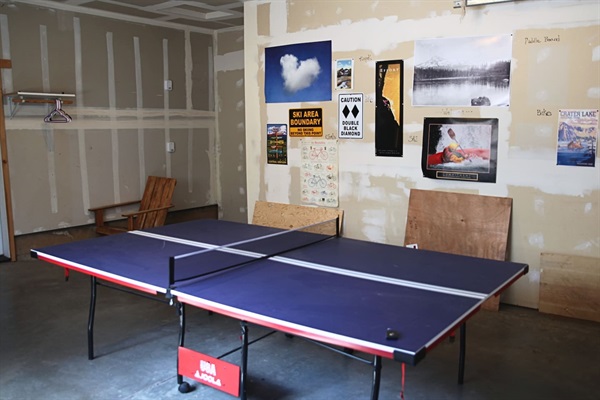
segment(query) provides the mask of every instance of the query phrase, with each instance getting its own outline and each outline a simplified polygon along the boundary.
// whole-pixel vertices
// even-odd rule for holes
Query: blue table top
[[[319,242],[306,246],[307,233],[296,232],[280,235],[280,229],[216,220],[198,220],[151,229],[141,232],[131,232],[32,250],[32,254],[43,260],[127,285],[166,294],[169,289],[169,258],[200,251],[197,256],[175,261],[175,272],[210,265],[214,266],[240,264],[244,265],[189,281],[176,282],[171,291],[180,301],[244,320],[314,339],[416,364],[428,349],[476,311],[485,300],[507,286],[528,270],[525,264],[496,261],[413,249],[344,238],[326,238],[321,235],[309,234]],[[296,249],[271,258],[260,259],[260,255],[280,253],[282,246]],[[387,328],[397,331],[400,337],[390,340],[386,335]],[[266,235],[268,239],[246,242],[253,238]],[[218,247],[237,242],[235,246]]]
[[[214,220],[198,220],[149,229],[142,232],[136,231],[94,238],[31,250],[32,255],[41,259],[118,283],[125,281],[134,287],[145,288],[158,293],[166,293],[169,286],[169,257],[188,253],[217,245],[224,245],[232,241],[244,240],[277,231],[272,228]],[[146,236],[138,233],[148,234],[157,236]],[[177,241],[170,238],[181,239]]]

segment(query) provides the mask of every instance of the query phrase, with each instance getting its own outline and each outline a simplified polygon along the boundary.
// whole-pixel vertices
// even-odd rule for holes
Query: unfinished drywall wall
[[[13,117],[6,120],[7,138],[16,235],[86,224],[93,222],[89,207],[129,200],[140,199],[147,175],[171,176],[178,179],[174,197],[175,209],[185,209],[218,203],[216,119],[214,109],[213,36],[190,29],[147,25],[91,15],[20,4],[4,3],[0,11],[1,58],[12,60],[12,69],[3,74],[4,93],[26,91],[76,94],[75,103],[62,107],[74,120],[69,123],[44,124],[44,118],[49,111],[47,105],[26,104],[19,107]],[[15,107],[4,97],[5,114],[10,117]],[[166,150],[166,142],[173,142],[176,150],[171,153]],[[172,81],[172,90],[165,90],[164,80]],[[121,216],[119,211],[111,217]]]
[[[600,105],[600,15],[597,1],[515,1],[462,9],[453,7],[453,1],[249,1],[245,8],[245,34],[246,134],[249,207],[257,200],[300,204],[300,138],[288,138],[288,165],[267,165],[265,125],[288,120],[288,109],[315,107],[323,108],[324,134],[338,136],[337,92],[332,94],[332,101],[303,103],[265,103],[264,85],[265,79],[264,50],[268,47],[327,40],[332,40],[332,59],[353,58],[355,92],[364,94],[364,138],[360,140],[339,140],[339,207],[345,211],[344,235],[355,238],[401,245],[404,239],[409,192],[414,188],[468,193],[513,198],[513,209],[509,259],[530,264],[530,272],[511,287],[502,300],[509,303],[532,307],[538,305],[540,252],[551,252],[599,257],[600,253],[600,167],[597,156],[595,167],[569,167],[556,165],[558,109],[598,109]],[[510,107],[415,107],[412,103],[415,40],[432,38],[513,34]],[[498,171],[496,183],[425,179],[420,168],[423,139],[423,121],[425,117],[499,118]],[[375,63],[379,61],[404,59],[404,153],[402,158],[374,156]]]
[[[218,148],[219,179],[221,196],[222,218],[226,220],[241,222],[247,222],[246,175],[246,158],[244,114],[245,110],[244,95],[244,33],[242,29],[217,32],[217,47],[215,57],[215,71],[217,84],[216,93],[216,102],[218,129],[220,133]]]

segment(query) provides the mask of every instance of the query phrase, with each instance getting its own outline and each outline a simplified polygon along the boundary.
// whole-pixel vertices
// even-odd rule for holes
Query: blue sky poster
[[[332,97],[332,66],[331,41],[315,42],[265,48],[265,95],[266,103],[300,102],[307,101],[330,101]]]

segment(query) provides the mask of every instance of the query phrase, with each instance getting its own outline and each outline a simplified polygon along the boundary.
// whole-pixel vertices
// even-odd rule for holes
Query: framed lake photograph
[[[512,35],[500,35],[496,36],[447,38],[421,40],[415,41],[415,59],[413,89],[413,106],[471,106],[476,107],[497,106],[508,107],[510,103],[510,76],[512,52]]]

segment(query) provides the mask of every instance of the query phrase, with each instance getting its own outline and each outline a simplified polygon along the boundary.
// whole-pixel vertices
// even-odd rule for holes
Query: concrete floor
[[[0,264],[0,399],[111,399],[161,400],[230,399],[234,397],[201,385],[188,395],[177,392],[176,377],[177,319],[174,309],[164,304],[100,287],[96,318],[96,360],[87,360],[86,330],[89,293],[89,277],[73,272],[69,282],[64,282],[62,269],[36,260]],[[503,306],[499,313],[481,312],[468,322],[467,360],[464,386],[457,384],[458,343],[443,342],[416,367],[407,366],[404,393],[406,400],[430,399],[598,399],[600,391],[600,324],[548,315],[517,307]],[[248,399],[311,399],[368,399],[370,395],[371,367],[297,338],[289,338],[279,333],[250,346]],[[186,345],[192,349],[216,356],[239,344],[239,324],[235,321],[188,307],[188,330]],[[384,360],[380,399],[399,399],[401,390],[401,365],[390,360]],[[266,331],[260,327],[250,326],[251,339]],[[226,357],[227,361],[239,363],[239,352]]]

